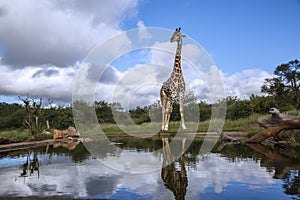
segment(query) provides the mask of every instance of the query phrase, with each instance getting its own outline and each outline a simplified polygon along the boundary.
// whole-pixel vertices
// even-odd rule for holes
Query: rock
[[[75,128],[70,126],[71,127],[67,127],[69,128],[67,129],[63,131],[62,131],[64,138],[73,137],[71,138],[77,137],[81,136],[80,135]]]
[[[69,128],[62,131],[56,129],[53,131],[54,135],[53,137],[54,139],[58,139],[69,138],[69,139],[76,138],[80,137],[80,135],[78,131],[73,127],[69,126],[71,127],[67,127]]]
[[[45,135],[51,135],[51,132],[47,131],[48,130],[43,130],[42,134]]]
[[[55,129],[53,131],[53,139],[62,139],[63,138],[63,134],[62,131]]]

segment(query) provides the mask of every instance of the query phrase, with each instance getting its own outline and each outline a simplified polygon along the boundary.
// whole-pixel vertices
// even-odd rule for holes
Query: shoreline
[[[38,141],[23,142],[19,142],[7,144],[4,144],[0,145],[0,153],[4,152],[22,150],[22,149],[35,148],[42,146],[51,145],[58,143],[63,143],[82,142],[86,142],[94,140],[90,138],[65,138],[63,139],[50,139]],[[209,136],[210,137],[219,137],[218,133],[216,132],[200,132],[196,133],[170,133],[150,134],[135,134],[130,135],[124,134],[109,134],[105,136],[109,139],[120,138],[134,137],[136,135],[140,138],[162,137],[175,137],[173,136],[177,135],[180,137],[188,137],[193,138]],[[226,135],[231,136],[238,138],[243,138],[247,136],[248,134],[247,132],[239,131],[235,131],[231,132],[224,132]]]

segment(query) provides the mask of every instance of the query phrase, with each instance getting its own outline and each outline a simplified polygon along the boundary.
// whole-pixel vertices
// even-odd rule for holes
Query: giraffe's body
[[[185,92],[185,82],[182,74],[181,63],[182,37],[186,37],[180,33],[180,28],[174,32],[174,33],[170,41],[172,42],[177,41],[177,47],[175,57],[174,67],[170,77],[163,84],[160,93],[161,100],[162,106],[162,130],[168,130],[168,128],[171,112],[172,114],[174,100],[177,95],[179,96],[180,103],[180,107],[181,123],[183,129],[186,129],[185,123],[184,123],[183,104]]]

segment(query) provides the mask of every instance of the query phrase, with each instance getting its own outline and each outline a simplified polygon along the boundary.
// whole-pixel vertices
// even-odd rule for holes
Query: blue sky
[[[77,75],[82,63],[91,50],[112,37],[132,29],[152,27],[163,28],[173,30],[178,26],[182,27],[182,32],[188,36],[205,49],[215,63],[222,77],[227,96],[236,96],[241,99],[246,98],[253,94],[261,95],[260,88],[266,78],[271,77],[276,66],[299,58],[300,34],[300,0],[198,0],[176,1],[166,0],[162,1],[154,0],[122,0],[118,1],[104,0],[91,0],[87,1],[77,0],[70,1],[66,0],[56,1],[14,0],[8,1],[0,0],[0,101],[13,102],[18,101],[17,96],[28,94],[33,97],[41,97],[54,100],[57,104],[71,103]],[[134,63],[129,54],[120,56],[123,60],[114,62],[123,65],[120,69],[114,68],[110,69],[102,80],[108,80],[113,76],[115,83],[125,76],[127,71],[139,64],[145,64],[144,52],[133,52],[131,55],[140,56],[134,58],[141,63]],[[98,98],[109,101],[115,85],[111,84],[101,85]],[[204,98],[202,85],[197,85],[195,90],[200,99]],[[132,42],[125,36],[118,41],[127,48]],[[111,44],[104,53],[114,52],[119,44]],[[92,66],[87,66],[89,74],[93,74]],[[175,47],[160,43],[173,51]],[[155,87],[151,94],[158,95]],[[200,84],[204,84],[200,81],[190,80]],[[164,73],[168,76],[168,67]],[[157,82],[157,88],[162,83]],[[155,101],[156,96],[150,100]],[[159,53],[155,54],[159,59]],[[93,79],[97,78],[94,73]]]
[[[206,49],[220,69],[226,73],[231,74],[244,69],[253,68],[260,68],[264,69],[272,74],[276,66],[294,59],[299,59],[300,52],[299,48],[300,44],[300,1],[294,0],[249,0],[245,1],[237,0],[200,0],[176,1],[168,0],[164,1],[154,0],[146,0],[139,6],[137,19],[142,20],[146,26],[155,27],[165,27],[171,29],[178,26],[182,26],[182,32],[190,36]],[[136,24],[133,20],[124,24],[124,28],[135,28]]]

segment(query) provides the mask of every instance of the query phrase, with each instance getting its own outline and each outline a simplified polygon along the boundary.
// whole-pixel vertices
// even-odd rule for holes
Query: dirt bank
[[[47,140],[39,141],[25,142],[21,142],[8,144],[0,145],[0,152],[2,152],[18,150],[29,148],[35,148],[41,146],[52,145],[56,143],[63,142],[71,142],[74,140],[66,139],[51,139]]]
[[[66,143],[75,142],[79,140],[84,140],[80,138],[75,138],[73,139],[52,139],[40,141],[24,142],[20,142],[8,144],[0,145],[0,152],[4,152],[18,150],[29,148],[35,148],[41,146],[52,145],[56,143]],[[142,138],[153,137],[170,137],[179,136],[177,135],[184,137],[192,137],[190,138],[198,137],[202,137],[206,136],[213,137],[219,137],[219,135],[215,132],[200,132],[196,133],[163,133],[151,135],[152,134],[139,134],[135,136],[138,137]],[[249,134],[245,132],[224,132],[226,135],[234,137],[239,139],[244,138]],[[134,135],[120,134],[109,134],[111,135],[106,135],[107,138],[119,138],[130,137],[134,137]]]

